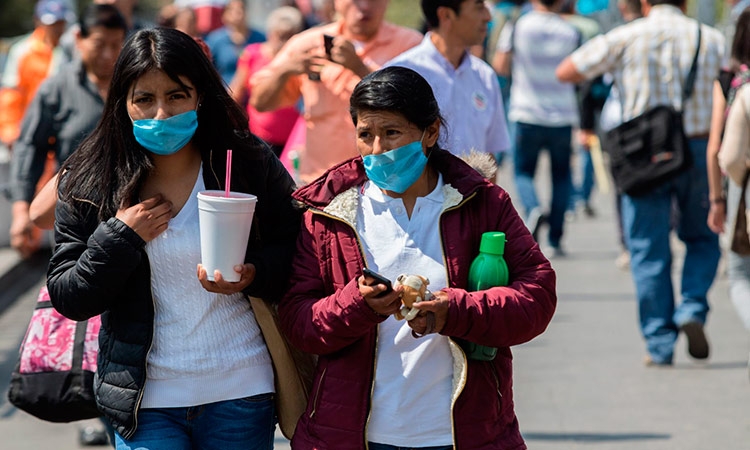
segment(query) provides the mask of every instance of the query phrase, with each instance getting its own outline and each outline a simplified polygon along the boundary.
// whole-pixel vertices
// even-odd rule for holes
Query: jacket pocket
[[[322,386],[326,375],[327,367],[325,367],[322,371],[319,378],[315,384],[315,389],[313,393],[313,397],[312,404],[309,416],[310,419],[313,419],[317,411],[319,399],[322,391]]]
[[[501,387],[500,376],[494,361],[489,362],[490,370],[494,383],[495,390],[495,394],[497,401],[497,412],[498,416],[502,416],[502,411],[503,397]]]

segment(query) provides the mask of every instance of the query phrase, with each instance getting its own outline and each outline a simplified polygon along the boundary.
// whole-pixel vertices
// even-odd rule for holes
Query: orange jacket
[[[12,143],[19,137],[21,122],[26,109],[43,80],[53,73],[59,65],[59,61],[62,57],[60,49],[49,46],[45,41],[45,29],[37,28],[34,32],[20,40],[11,47],[0,87],[0,140],[7,143]]]

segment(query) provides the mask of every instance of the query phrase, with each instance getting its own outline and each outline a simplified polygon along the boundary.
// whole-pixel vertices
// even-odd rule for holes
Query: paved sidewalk
[[[646,352],[637,322],[637,305],[630,273],[617,269],[613,263],[618,253],[611,202],[600,197],[596,204],[599,214],[596,219],[579,218],[567,226],[565,243],[569,251],[569,258],[552,260],[558,276],[558,309],[547,331],[533,342],[515,348],[515,404],[521,428],[530,449],[662,450],[750,449],[750,383],[747,364],[750,341],[728,298],[726,277],[719,275],[708,297],[712,308],[706,329],[711,346],[711,358],[705,363],[694,362],[687,354],[684,335],[679,338],[674,368],[648,368],[641,364]],[[674,260],[674,274],[680,273],[682,258]]]
[[[728,299],[726,279],[720,275],[710,293],[711,311],[706,331],[711,344],[711,358],[705,363],[695,363],[687,356],[684,336],[679,339],[674,368],[647,368],[642,364],[645,348],[637,325],[637,307],[630,273],[615,268],[614,261],[619,252],[616,243],[612,199],[598,194],[593,203],[598,215],[592,219],[581,216],[566,225],[566,235],[563,242],[570,256],[552,261],[558,276],[559,307],[548,330],[536,340],[513,349],[515,357],[515,405],[521,428],[531,450],[629,450],[633,449],[664,450],[750,449],[750,383],[747,365],[750,342]],[[4,394],[0,399],[0,447],[4,450],[39,449],[76,449],[77,424],[45,424],[9,406]],[[31,312],[36,292],[34,287],[0,316],[0,391],[5,392],[9,371],[15,363],[17,348]],[[501,185],[513,185],[506,170],[500,175]],[[289,449],[285,439],[278,437],[276,449]],[[682,265],[679,256],[674,261],[675,273]]]

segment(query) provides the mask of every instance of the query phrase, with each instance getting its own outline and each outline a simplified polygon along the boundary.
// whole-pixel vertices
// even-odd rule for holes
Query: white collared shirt
[[[509,150],[510,144],[500,89],[496,74],[492,68],[482,60],[466,52],[458,68],[454,67],[438,50],[431,41],[431,33],[427,33],[420,44],[405,52],[384,65],[406,67],[416,71],[429,83],[437,100],[440,111],[447,124],[447,129],[441,129],[440,146],[459,156],[469,153],[472,148],[482,152],[497,153]]]
[[[372,406],[366,437],[368,441],[403,447],[418,447],[448,445],[452,444],[451,399],[453,364],[448,337],[437,334],[431,334],[419,339],[413,337],[406,321],[398,321],[392,316],[379,325],[376,358],[376,368]],[[439,231],[439,219],[444,203],[442,174],[434,190],[426,196],[417,199],[410,219],[401,199],[388,197],[371,182],[367,182],[360,194],[356,225],[357,232],[361,240],[368,267],[394,281],[400,273],[426,276],[430,282],[428,288],[434,292],[447,286],[447,277]]]

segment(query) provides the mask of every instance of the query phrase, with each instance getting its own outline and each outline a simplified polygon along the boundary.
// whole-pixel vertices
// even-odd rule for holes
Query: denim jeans
[[[219,402],[192,407],[142,409],[138,413],[138,427],[133,437],[127,441],[117,432],[115,437],[117,450],[187,450],[191,449],[254,450],[273,450],[275,422],[274,394],[269,393],[246,398]]]
[[[371,450],[453,450],[453,445],[443,446],[421,447],[402,447],[376,443],[368,442],[368,449]]]
[[[538,158],[541,150],[545,149],[549,152],[552,178],[552,196],[548,219],[549,227],[548,241],[551,246],[558,247],[563,234],[564,218],[568,203],[571,187],[570,161],[571,157],[571,136],[572,130],[571,126],[555,127],[549,127],[517,122],[515,126],[515,150],[514,155],[516,187],[527,218],[532,209],[539,207],[539,202],[534,185],[534,177],[536,170]]]
[[[569,202],[569,210],[575,211],[576,202],[580,201],[588,205],[595,181],[594,178],[594,170],[593,163],[590,151],[580,147],[577,150],[579,167],[581,174],[580,184],[576,185],[571,174],[571,192]]]
[[[647,194],[635,197],[623,195],[621,199],[623,228],[631,260],[630,264],[638,301],[641,331],[652,359],[658,363],[671,363],[673,356],[673,351],[680,324],[693,321],[705,323],[709,309],[707,293],[714,279],[720,255],[718,237],[707,227],[707,216],[709,208],[706,163],[706,139],[690,139],[689,144],[694,160],[692,168]],[[673,225],[680,240],[685,244],[686,252],[681,274],[680,303],[676,306],[671,275],[672,255],[670,244],[670,232]]]

